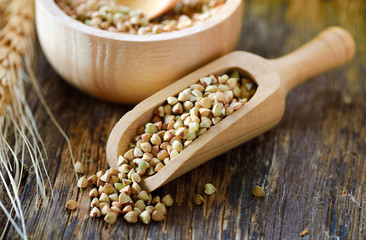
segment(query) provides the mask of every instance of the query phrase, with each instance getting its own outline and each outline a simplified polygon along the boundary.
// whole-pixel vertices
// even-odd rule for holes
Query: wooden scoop
[[[174,96],[184,89],[195,83],[202,77],[212,74],[222,74],[229,70],[235,69],[255,81],[258,85],[257,91],[249,102],[240,109],[224,119],[198,138],[160,171],[155,175],[145,178],[141,184],[148,191],[152,191],[211,159],[253,138],[270,129],[280,121],[284,112],[286,95],[292,88],[313,76],[342,65],[351,60],[355,52],[355,43],[351,35],[345,30],[339,27],[330,27],[322,32],[314,39],[295,51],[278,59],[268,60],[248,52],[233,52],[197,70],[146,99],[122,117],[111,132],[107,145],[107,159],[111,167],[117,168],[118,156],[128,150],[128,147],[138,128],[151,121],[155,109],[166,101],[169,96]]]
[[[161,15],[172,8],[179,0],[118,0],[119,3],[132,9],[140,9],[148,19],[153,19]]]

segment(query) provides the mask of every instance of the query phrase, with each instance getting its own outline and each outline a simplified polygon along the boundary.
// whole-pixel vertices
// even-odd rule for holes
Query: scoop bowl
[[[309,78],[323,72],[342,65],[350,61],[355,54],[355,43],[351,35],[345,30],[339,27],[330,27],[322,32],[315,38],[293,52],[278,59],[268,60],[254,54],[246,52],[233,52],[191,73],[145,100],[123,116],[113,129],[107,142],[107,160],[112,168],[118,168],[118,157],[128,150],[129,143],[136,134],[137,130],[152,119],[154,110],[163,103],[170,96],[174,96],[184,89],[197,82],[200,78],[213,74],[222,74],[230,70],[236,69],[257,83],[258,87],[253,97],[241,108],[212,127],[181,152],[157,173],[144,179],[141,184],[144,189],[152,191],[211,159],[259,135],[275,126],[281,119],[284,113],[286,96],[291,89]]]

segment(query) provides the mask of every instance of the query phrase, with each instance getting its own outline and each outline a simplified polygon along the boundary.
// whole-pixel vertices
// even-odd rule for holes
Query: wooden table
[[[274,129],[218,157],[181,177],[158,190],[159,194],[171,193],[177,203],[168,210],[167,221],[146,226],[141,223],[130,225],[121,218],[111,227],[102,220],[89,217],[89,202],[88,191],[80,191],[77,187],[66,143],[47,116],[34,92],[29,88],[28,98],[47,148],[50,157],[47,166],[54,192],[53,200],[48,187],[48,202],[36,194],[35,177],[31,172],[25,174],[22,199],[29,238],[34,239],[176,239],[300,239],[299,234],[308,227],[309,232],[303,239],[366,239],[366,120],[366,1],[345,1],[295,0],[291,1],[247,0],[242,35],[238,48],[252,52],[268,58],[277,57],[297,47],[329,25],[340,25],[349,30],[355,37],[358,47],[357,55],[350,65],[317,77],[293,90],[288,97],[286,111],[282,122]],[[88,175],[106,167],[105,148],[108,135],[115,123],[131,106],[114,105],[89,97],[65,83],[49,65],[43,55],[39,53],[37,73],[46,99],[51,109],[70,138],[75,157],[84,163]],[[213,183],[218,189],[216,194],[208,198],[205,205],[197,206],[192,203],[194,193],[201,192],[205,183]],[[64,207],[67,199],[78,199],[79,208],[73,212],[66,211]],[[263,186],[267,195],[263,198],[252,197],[252,189],[256,184]],[[11,227],[6,236],[7,240],[19,237]]]

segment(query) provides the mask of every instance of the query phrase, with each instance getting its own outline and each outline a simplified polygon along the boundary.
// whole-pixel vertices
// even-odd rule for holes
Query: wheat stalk
[[[7,217],[8,221],[3,229],[1,238],[4,237],[9,221],[23,239],[27,239],[25,223],[20,199],[19,198],[19,190],[24,164],[24,157],[28,151],[35,171],[38,188],[43,196],[45,196],[45,189],[42,171],[39,162],[44,160],[43,151],[39,146],[39,142],[43,142],[36,133],[37,129],[32,129],[33,116],[26,110],[28,106],[25,101],[24,93],[23,68],[24,64],[30,64],[33,54],[33,47],[34,31],[33,22],[34,18],[33,5],[33,1],[29,0],[22,1],[14,0],[8,3],[1,2],[4,11],[2,14],[2,28],[0,32],[0,113],[0,142],[1,146],[0,159],[1,173],[0,171],[1,182],[8,198],[4,202],[0,202],[0,206]],[[6,208],[10,205],[10,211]],[[26,136],[29,135],[30,141]]]
[[[57,122],[47,105],[42,95],[32,68],[32,61],[34,57],[34,43],[35,39],[34,18],[34,0],[13,0],[5,2],[0,0],[0,12],[1,16],[0,23],[0,132],[0,188],[7,192],[0,199],[0,209],[2,209],[8,220],[2,231],[0,238],[1,239],[5,236],[9,223],[13,226],[22,239],[27,239],[26,227],[20,199],[19,200],[20,193],[21,179],[25,166],[25,157],[29,157],[36,178],[37,188],[40,194],[46,199],[45,181],[49,181],[48,175],[44,163],[47,157],[43,141],[39,133],[31,111],[27,103],[24,90],[25,82],[30,81],[33,85],[35,90],[47,112],[58,129],[65,138],[68,144],[72,161],[74,162],[70,143],[65,133]],[[11,206],[10,210],[6,206]]]

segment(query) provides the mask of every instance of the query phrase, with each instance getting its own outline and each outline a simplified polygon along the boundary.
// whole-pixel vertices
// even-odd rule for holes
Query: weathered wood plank
[[[168,217],[166,221],[145,226],[140,223],[133,225],[127,224],[121,217],[114,226],[107,226],[102,219],[91,219],[89,213],[87,191],[77,190],[66,143],[47,117],[34,93],[29,91],[29,100],[46,143],[50,159],[47,165],[54,191],[54,197],[45,202],[36,193],[34,176],[28,175],[22,198],[29,236],[33,239],[98,239],[102,238],[145,239],[241,239],[300,239],[299,232],[309,227],[309,234],[303,239],[366,239],[366,82],[366,43],[366,1],[321,1],[311,0],[273,1],[267,0],[259,1],[247,0],[242,38],[238,47],[269,58],[279,56],[295,48],[327,26],[338,24],[351,31],[357,40],[358,52],[353,62],[346,67],[321,75],[293,90],[287,98],[287,108],[282,122],[274,129],[188,173],[157,191],[159,193],[172,193],[177,203],[168,210]],[[57,119],[70,137],[75,157],[84,163],[88,174],[107,167],[105,156],[105,146],[108,135],[115,122],[132,107],[109,104],[85,95],[63,82],[51,68],[40,53],[37,72],[46,98]],[[196,207],[192,202],[193,194],[200,192],[208,181],[219,187],[216,195],[206,198],[208,204]],[[251,193],[255,183],[265,187],[266,197],[262,199],[254,198]],[[79,208],[71,213],[64,210],[65,203],[70,197],[78,200]],[[6,239],[18,238],[14,230],[10,228]]]

